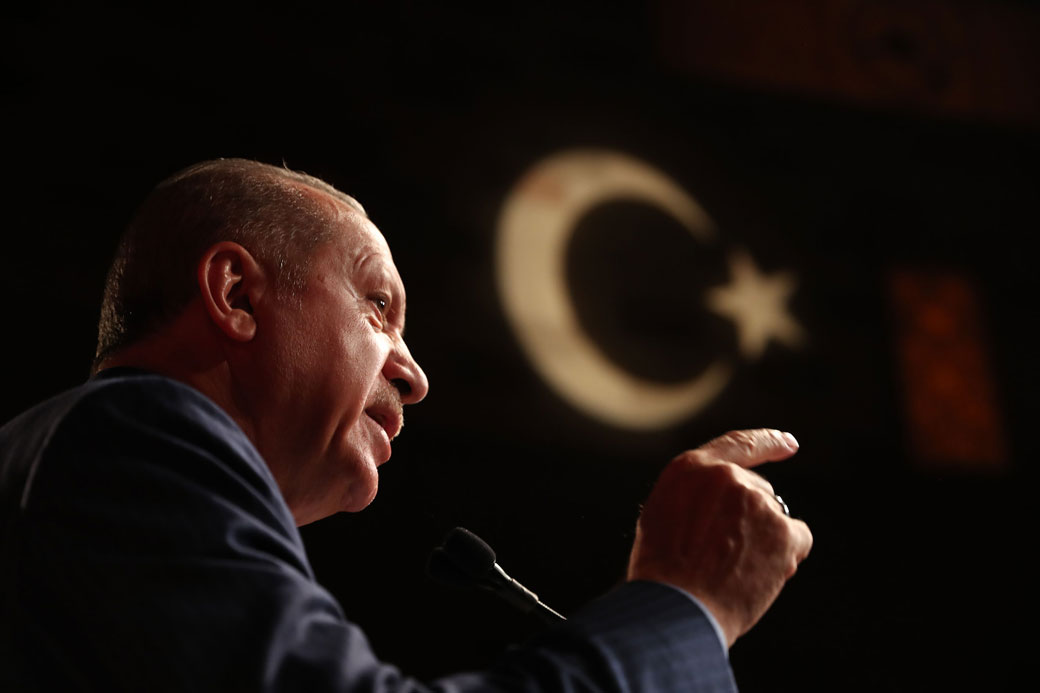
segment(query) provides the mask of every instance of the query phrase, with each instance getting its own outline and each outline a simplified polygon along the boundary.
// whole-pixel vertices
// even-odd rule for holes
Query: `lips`
[[[403,417],[401,412],[386,408],[370,408],[365,410],[365,414],[374,420],[386,433],[388,439],[392,441],[400,432],[403,426]]]

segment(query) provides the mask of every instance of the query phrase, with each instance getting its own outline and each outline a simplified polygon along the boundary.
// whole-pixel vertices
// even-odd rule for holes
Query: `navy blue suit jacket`
[[[672,588],[652,583],[631,583],[600,599],[534,641],[507,654],[486,671],[456,675],[424,685],[375,658],[361,630],[346,620],[334,597],[316,583],[293,519],[264,461],[238,426],[214,403],[187,385],[151,374],[116,368],[31,410],[0,429],[0,595],[0,690],[205,691],[735,691],[726,653],[700,607]]]

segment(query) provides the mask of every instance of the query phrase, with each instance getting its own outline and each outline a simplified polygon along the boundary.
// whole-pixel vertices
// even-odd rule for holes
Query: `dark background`
[[[5,58],[6,181],[2,260],[4,384],[0,420],[84,379],[93,353],[97,310],[109,256],[134,207],[157,181],[189,163],[219,156],[244,156],[307,171],[358,197],[390,241],[409,292],[408,342],[432,381],[427,402],[413,409],[372,507],[303,529],[317,575],[369,634],[379,655],[422,677],[478,666],[537,627],[488,596],[448,591],[423,577],[426,554],[452,526],[465,525],[493,544],[503,565],[561,612],[577,608],[621,579],[639,505],[669,457],[731,428],[767,426],[793,431],[803,443],[797,458],[762,470],[815,533],[815,550],[769,613],[730,653],[741,690],[1008,690],[1030,634],[1035,569],[1026,567],[1031,549],[1033,434],[1035,253],[1040,111],[1037,4],[1030,2],[858,2],[851,0],[675,2],[537,3],[478,9],[419,2],[316,5],[182,3],[175,8],[29,3],[7,11]],[[663,431],[636,433],[611,427],[573,409],[536,375],[514,338],[498,301],[493,258],[495,223],[508,189],[539,158],[569,147],[607,147],[649,161],[698,199],[719,226],[719,247],[703,253],[676,222],[644,204],[616,200],[584,217],[569,248],[568,279],[583,325],[620,366],[663,382],[692,376],[715,354],[735,354],[733,326],[703,312],[702,290],[726,281],[725,251],[745,247],[764,271],[794,271],[800,280],[790,308],[809,336],[802,350],[772,343],[760,360],[742,361],[725,392],[696,417]],[[978,458],[922,454],[905,403],[914,378],[901,369],[899,308],[890,291],[893,272],[954,277],[976,297],[980,317],[969,339],[984,355],[983,400],[1000,444]]]

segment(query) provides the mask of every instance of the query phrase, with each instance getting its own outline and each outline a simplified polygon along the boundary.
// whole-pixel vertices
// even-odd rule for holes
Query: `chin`
[[[353,489],[349,492],[341,509],[346,512],[358,512],[368,507],[376,497],[378,489],[377,483],[363,492],[359,489]]]
[[[339,493],[332,489],[320,498],[313,498],[312,502],[301,508],[291,506],[297,526],[302,526],[331,516],[341,512],[358,512],[369,506],[376,496],[378,489],[378,474],[373,474],[370,478],[366,473],[359,476],[353,476],[345,485],[341,483]]]
[[[375,465],[369,465],[365,464],[353,470],[347,485],[339,500],[338,506],[335,511],[358,512],[369,506],[376,497],[378,490],[379,478],[378,471]]]

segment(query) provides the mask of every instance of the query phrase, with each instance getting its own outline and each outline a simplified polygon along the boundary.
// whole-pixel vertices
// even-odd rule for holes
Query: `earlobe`
[[[257,323],[254,309],[266,286],[266,277],[262,268],[249,251],[237,243],[226,241],[214,245],[204,253],[197,266],[197,279],[202,300],[210,319],[219,330],[234,341],[245,342],[252,340],[256,333]]]

